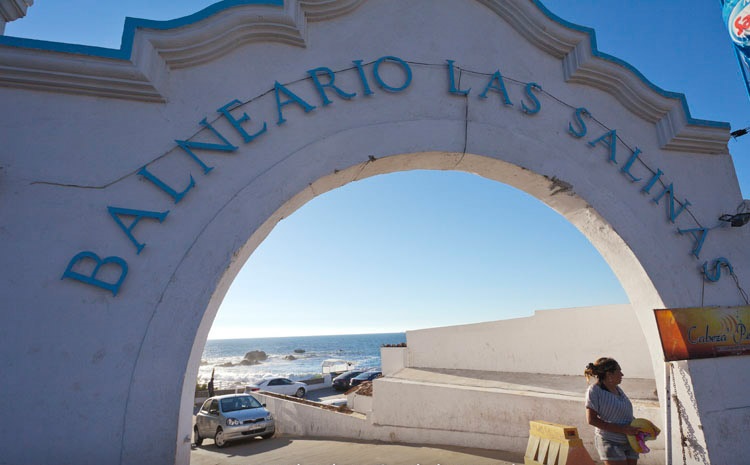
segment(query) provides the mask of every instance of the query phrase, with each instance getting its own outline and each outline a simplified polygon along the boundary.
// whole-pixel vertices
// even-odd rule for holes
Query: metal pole
[[[666,458],[666,465],[672,465],[672,439],[671,416],[671,383],[670,372],[672,368],[671,362],[669,362],[664,366],[665,370],[664,378],[665,380],[665,389],[666,393],[665,398],[666,409],[665,414],[665,428],[666,436],[665,440]]]

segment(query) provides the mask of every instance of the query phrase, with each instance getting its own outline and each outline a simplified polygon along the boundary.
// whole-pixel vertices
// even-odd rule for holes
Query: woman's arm
[[[607,422],[601,419],[596,411],[590,408],[586,408],[586,417],[588,424],[601,430],[629,435],[635,435],[641,430],[636,427],[628,425],[620,425]]]

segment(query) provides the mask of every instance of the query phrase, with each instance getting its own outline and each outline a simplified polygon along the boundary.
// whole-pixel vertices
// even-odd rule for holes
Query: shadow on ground
[[[190,465],[385,465],[507,465],[523,463],[524,459],[522,455],[502,451],[433,445],[409,444],[401,444],[343,439],[284,437],[275,437],[267,440],[257,439],[237,441],[220,450],[208,438],[201,447],[193,447]]]

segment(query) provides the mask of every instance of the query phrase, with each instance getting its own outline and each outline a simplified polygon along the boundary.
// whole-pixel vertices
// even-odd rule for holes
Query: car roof
[[[253,396],[247,393],[233,393],[231,394],[227,394],[215,396],[208,399],[206,400],[219,400],[227,398],[240,397],[240,396],[247,397],[253,397]]]

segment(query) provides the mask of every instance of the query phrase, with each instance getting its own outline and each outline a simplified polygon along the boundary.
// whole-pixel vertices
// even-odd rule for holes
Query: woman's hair
[[[600,381],[604,379],[607,373],[617,371],[620,367],[617,361],[612,358],[606,357],[601,357],[594,362],[587,365],[584,373],[588,382],[590,378],[595,377]]]

